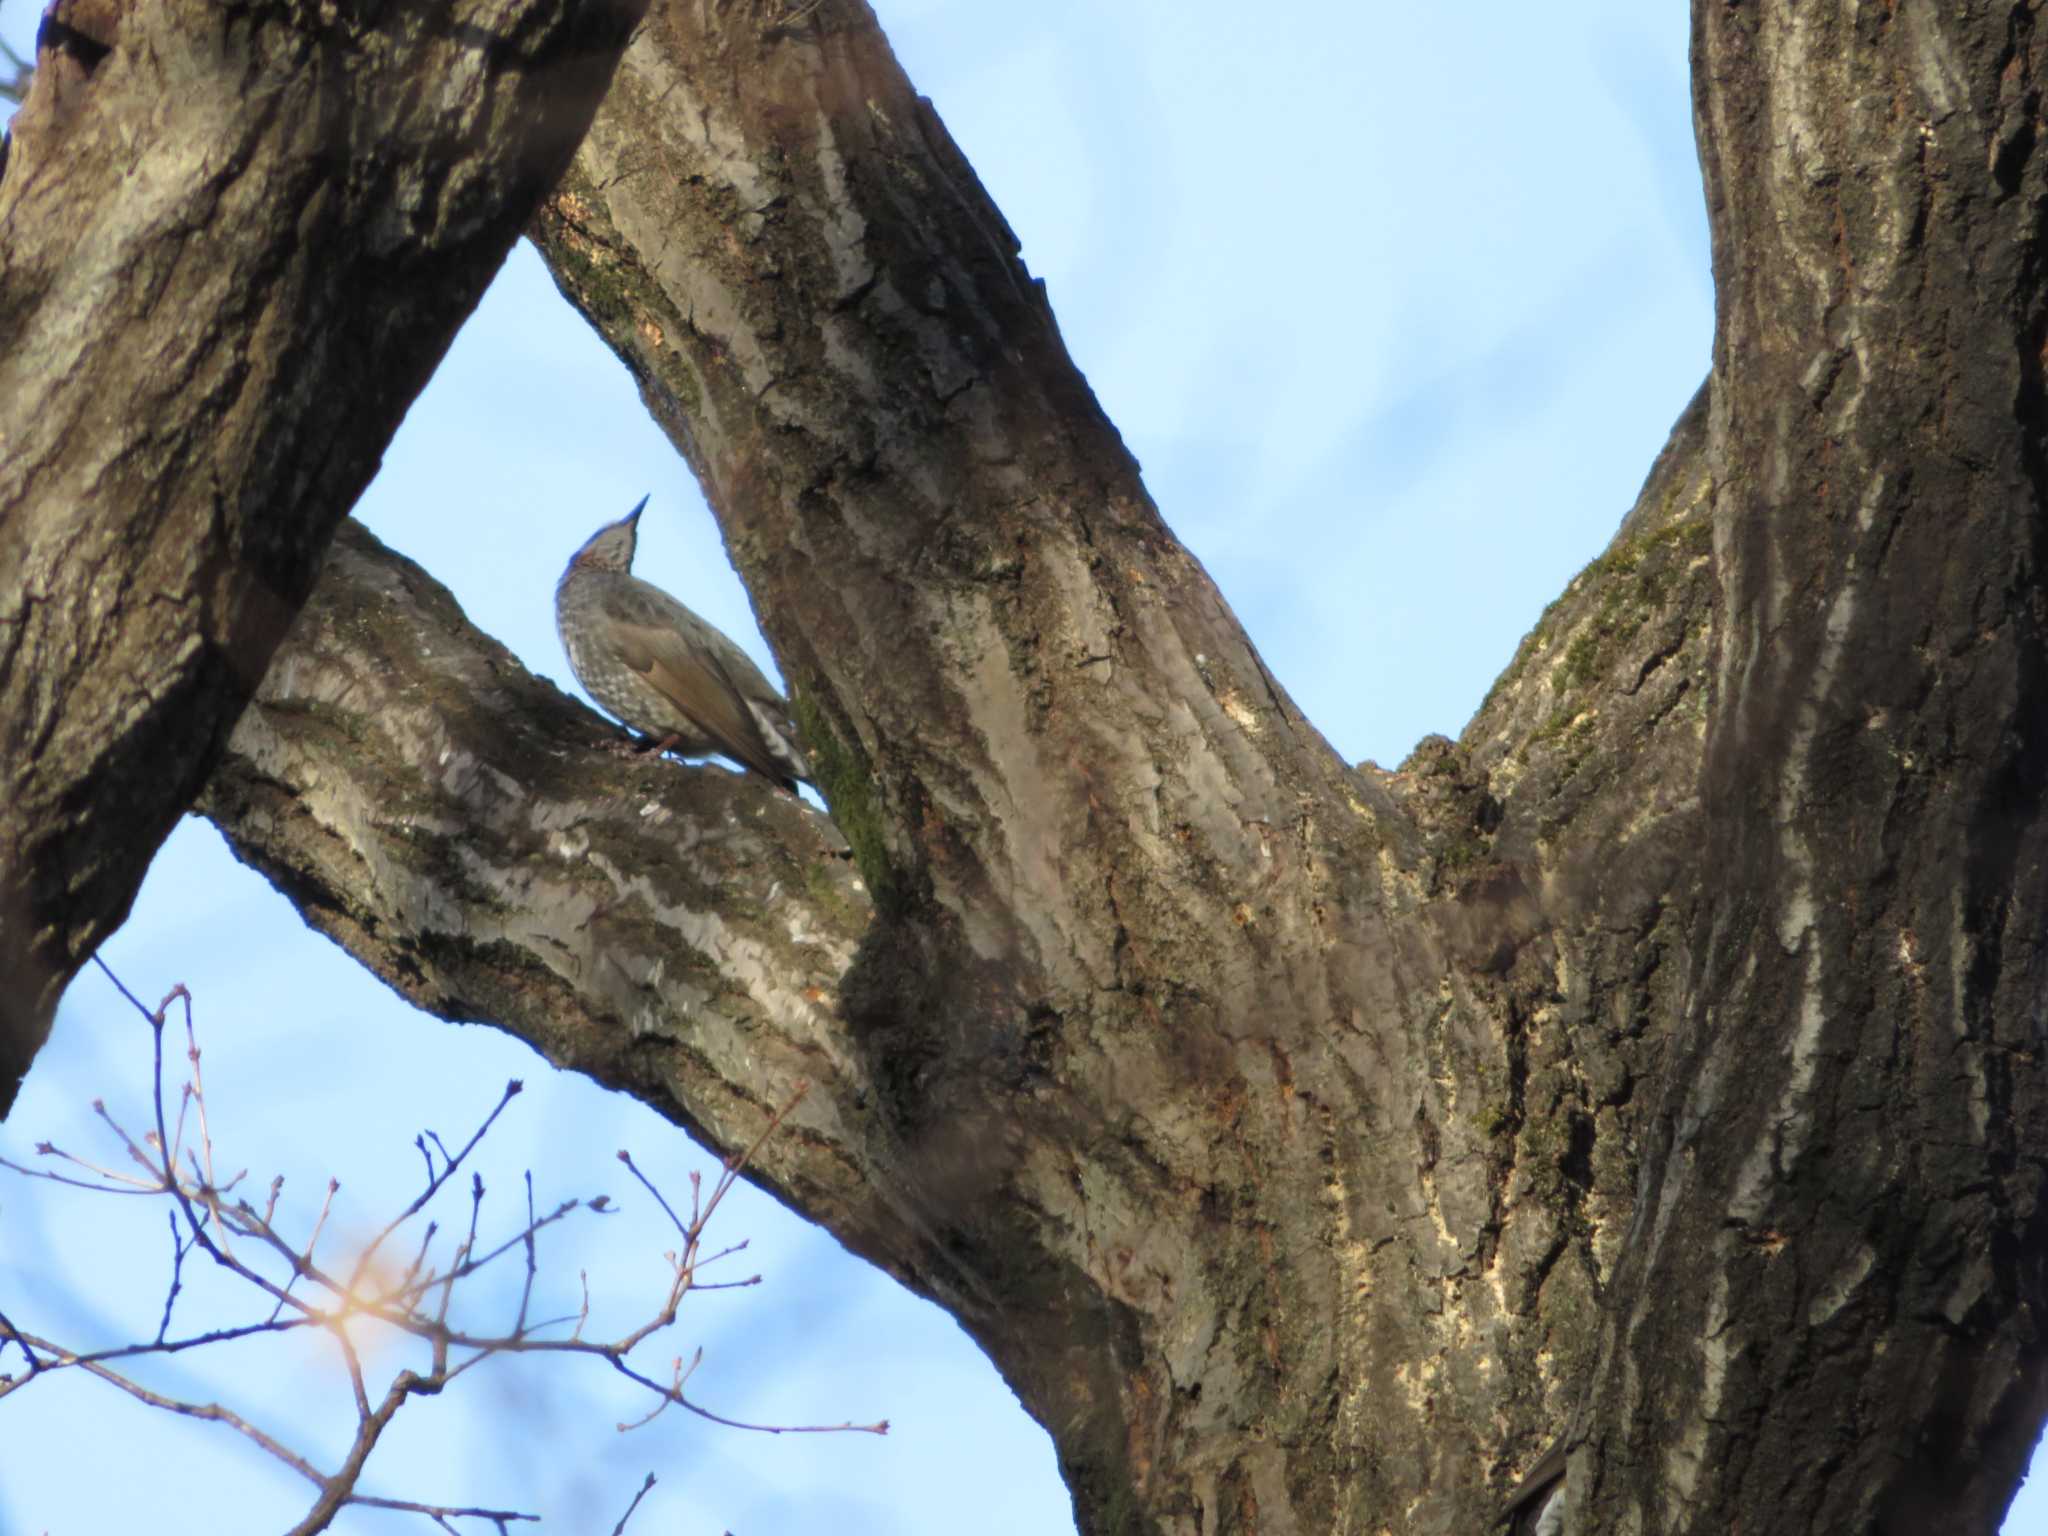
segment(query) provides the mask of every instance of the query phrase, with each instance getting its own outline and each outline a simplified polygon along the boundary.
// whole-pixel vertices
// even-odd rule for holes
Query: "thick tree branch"
[[[197,0],[129,7],[64,0],[46,14],[37,68],[0,175],[0,976],[0,1112],[7,1107],[71,974],[125,913],[156,846],[192,798],[312,581],[331,530],[369,478],[392,431],[583,132],[641,7],[637,0],[459,0],[424,8],[277,6],[230,12]]]
[[[852,1245],[900,1273],[914,1273],[922,1245],[892,1212],[872,1086],[834,1021],[838,985],[870,920],[869,898],[829,824],[793,797],[729,773],[598,751],[613,730],[469,626],[446,591],[353,523],[342,525],[316,589],[200,801],[243,859],[266,872],[303,914],[419,1007],[450,1020],[488,1019],[527,1040],[550,1059],[645,1100],[722,1149],[743,1148],[803,1081],[813,1086],[752,1171]]]

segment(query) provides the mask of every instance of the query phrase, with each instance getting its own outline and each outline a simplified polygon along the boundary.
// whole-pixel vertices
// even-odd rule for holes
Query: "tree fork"
[[[654,17],[538,231],[565,285],[615,342],[711,491],[810,721],[836,745],[835,808],[856,788],[872,809],[846,830],[884,907],[840,984],[836,1055],[855,1066],[859,1166],[898,1208],[893,1236],[801,1196],[792,1170],[768,1176],[811,1214],[963,1317],[1054,1431],[1086,1522],[1195,1520],[1252,1508],[1337,1524],[1398,1493],[1369,1469],[1400,1465],[1431,1520],[1467,1521],[1542,1450],[1633,1180],[1629,1097],[1641,1034],[1558,992],[1560,915],[1596,931],[1613,901],[1548,873],[1546,840],[1571,821],[1594,849],[1657,841],[1690,802],[1630,776],[1630,759],[1693,761],[1706,575],[1694,437],[1687,434],[1609,560],[1563,603],[1471,751],[1545,789],[1494,802],[1484,773],[1446,743],[1397,776],[1339,763],[1272,683],[1198,566],[1173,542],[1054,334],[1010,237],[928,107],[909,93],[869,17],[826,7],[779,31],[742,9],[706,31],[680,7]],[[1508,1416],[1489,1393],[1438,1394],[1474,1329],[1528,1381]],[[1632,703],[1596,729],[1575,701],[1624,670]],[[1592,797],[1621,783],[1668,816],[1602,816]]]
[[[2040,1417],[2037,1019],[2040,396],[2038,49],[2028,19],[1698,11],[1695,83],[1720,295],[1715,367],[1611,546],[1546,613],[1458,744],[1432,738],[1395,774],[1339,763],[1263,669],[1199,566],[1173,541],[1063,348],[1007,229],[857,3],[665,7],[643,31],[538,232],[563,285],[614,343],[703,480],[814,733],[830,737],[861,885],[799,807],[713,772],[632,780],[652,816],[746,829],[705,859],[758,873],[732,890],[670,870],[599,802],[603,773],[520,719],[518,674],[475,639],[448,642],[495,681],[440,734],[332,681],[445,600],[365,544],[330,572],[378,605],[295,632],[208,794],[208,811],[314,918],[439,1012],[493,1017],[732,1146],[793,1072],[820,1083],[768,1179],[782,1194],[962,1318],[1055,1436],[1084,1531],[1483,1530],[1504,1491],[1565,1430],[1572,1531],[1993,1528]],[[531,897],[504,871],[591,865]],[[431,772],[453,740],[470,767]]]

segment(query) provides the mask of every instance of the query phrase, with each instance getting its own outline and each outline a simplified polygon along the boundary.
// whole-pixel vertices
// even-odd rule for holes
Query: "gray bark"
[[[67,0],[46,16],[34,83],[14,121],[0,176],[0,977],[0,1113],[42,1040],[64,984],[126,913],[154,850],[197,791],[314,578],[326,540],[375,470],[390,435],[585,130],[644,0],[470,0],[419,7],[277,5],[230,11],[196,0],[138,6]]]
[[[1646,1128],[1643,1183],[1585,1406],[1586,1443],[1569,1479],[1581,1529],[1992,1530],[2048,1409],[2042,1354],[2044,1102],[2048,673],[2042,584],[2048,464],[2043,223],[2048,167],[2039,145],[2044,45],[2031,7],[1763,8],[1702,4],[1694,9],[1695,110],[1713,234],[1718,319],[1708,449],[1719,608],[1701,794],[1703,877],[1688,901],[1686,973]]]
[[[561,284],[615,345],[702,479],[781,660],[850,861],[812,816],[764,784],[588,752],[599,728],[473,632],[425,577],[358,536],[343,542],[205,794],[204,809],[320,925],[433,1012],[488,1019],[732,1146],[801,1078],[813,1091],[761,1171],[783,1196],[963,1320],[1052,1433],[1086,1532],[1482,1531],[1564,1425],[1569,1532],[1992,1530],[2042,1417],[2041,808],[2041,383],[2039,44],[2027,13],[1698,10],[1695,87],[1720,289],[1715,365],[1610,548],[1552,606],[1459,742],[1427,741],[1397,773],[1341,763],[1270,677],[1200,567],[1173,539],[1070,360],[998,214],[855,0],[793,7],[676,3],[647,24],[537,230]]]

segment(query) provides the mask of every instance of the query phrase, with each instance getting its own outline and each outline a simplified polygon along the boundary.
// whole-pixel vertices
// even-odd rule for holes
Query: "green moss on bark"
[[[798,693],[791,703],[816,782],[878,909],[886,909],[897,899],[899,884],[888,855],[883,822],[868,761],[856,743],[842,739],[805,695]]]

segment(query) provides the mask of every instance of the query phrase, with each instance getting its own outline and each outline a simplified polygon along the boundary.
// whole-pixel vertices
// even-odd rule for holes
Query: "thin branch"
[[[618,1155],[683,1237],[665,1297],[651,1319],[610,1343],[589,1340],[590,1298],[586,1273],[578,1311],[534,1322],[539,1232],[579,1210],[608,1214],[609,1199],[567,1200],[545,1215],[537,1213],[532,1175],[525,1175],[525,1219],[517,1234],[486,1248],[482,1236],[484,1178],[472,1170],[469,1222],[444,1269],[431,1262],[442,1223],[429,1219],[414,1258],[397,1284],[371,1294],[367,1284],[378,1249],[444,1190],[523,1086],[514,1079],[462,1149],[452,1154],[432,1131],[415,1139],[427,1166],[427,1186],[357,1256],[347,1282],[325,1272],[315,1258],[340,1186],[331,1178],[319,1214],[303,1244],[289,1243],[274,1225],[283,1181],[274,1178],[263,1209],[222,1199],[246,1174],[218,1184],[192,1002],[184,986],[175,987],[151,1012],[100,962],[96,962],[151,1026],[153,1134],[138,1140],[98,1100],[93,1107],[145,1176],[101,1168],[43,1142],[37,1150],[92,1175],[89,1179],[31,1169],[0,1158],[0,1166],[33,1178],[104,1193],[168,1196],[174,1262],[155,1339],[79,1353],[21,1331],[0,1312],[0,1349],[16,1344],[28,1366],[22,1379],[0,1376],[0,1398],[53,1369],[81,1368],[144,1402],[184,1416],[226,1424],[315,1484],[320,1493],[295,1533],[325,1531],[341,1509],[358,1504],[423,1515],[445,1531],[460,1518],[506,1524],[535,1517],[511,1511],[421,1503],[360,1494],[355,1489],[370,1456],[405,1402],[435,1393],[486,1360],[517,1352],[598,1357],[656,1399],[641,1425],[673,1404],[708,1422],[763,1433],[887,1432],[888,1424],[766,1425],[728,1418],[689,1399],[686,1389],[703,1353],[675,1361],[665,1386],[634,1367],[628,1356],[651,1335],[672,1325],[689,1291],[756,1284],[760,1277],[710,1283],[701,1271],[745,1249],[744,1240],[707,1254],[702,1243],[708,1223],[744,1168],[802,1099],[803,1088],[768,1116],[760,1135],[741,1153],[725,1161],[708,1194],[693,1170],[689,1219],[684,1220],[627,1152]],[[341,1466],[330,1476],[265,1431],[219,1404],[191,1402],[159,1393],[112,1368],[112,1362],[176,1354],[205,1345],[318,1326],[335,1340],[356,1406],[357,1429]],[[174,1339],[170,1330],[187,1256],[196,1248],[273,1303],[263,1320]],[[510,1334],[476,1334],[454,1322],[457,1287],[516,1249],[524,1254],[523,1287]],[[374,1404],[348,1324],[355,1317],[386,1324],[428,1347],[429,1370],[401,1370]],[[174,1135],[166,1124],[162,1039],[170,1006],[184,1000],[188,1067]],[[254,1265],[267,1253],[288,1272],[282,1285]],[[332,1304],[318,1306],[293,1290],[304,1277]],[[651,1475],[616,1528],[622,1529],[654,1481]],[[235,1250],[231,1236],[251,1240],[247,1258]],[[189,1115],[196,1141],[183,1143]],[[545,1335],[566,1326],[567,1338]]]
[[[232,1428],[311,1481],[322,1483],[321,1475],[305,1459],[256,1426],[218,1404],[201,1404],[171,1397],[145,1387],[105,1365],[101,1360],[71,1355],[54,1342],[16,1331],[9,1325],[9,1334],[18,1342],[35,1345],[52,1357],[51,1365],[77,1366],[142,1402],[179,1415],[219,1423]]]
[[[9,68],[9,77],[0,81],[0,97],[19,105],[25,98],[33,78],[34,62],[18,54],[4,42],[0,40],[0,55],[4,55]]]
[[[182,1289],[182,1266],[190,1245],[183,1242],[179,1232],[175,1211],[166,1213],[173,1244],[173,1260],[172,1273],[155,1342],[161,1345],[167,1336],[176,1300]]]
[[[286,1282],[284,1287],[287,1293],[301,1276],[313,1273],[313,1253],[331,1212],[334,1199],[340,1188],[339,1181],[330,1177],[320,1212],[299,1259],[295,1262],[293,1274]],[[276,1203],[277,1192],[283,1182],[281,1176],[273,1182],[271,1198],[261,1222],[266,1227],[270,1226]],[[273,1308],[273,1319],[281,1313],[284,1303],[280,1300]]]
[[[459,1154],[448,1159],[445,1147],[440,1147],[447,1165],[437,1174],[431,1174],[432,1163],[429,1157],[430,1178],[426,1188],[371,1241],[360,1258],[350,1286],[351,1290],[384,1242],[401,1226],[430,1202],[463,1161],[481,1141],[513,1098],[523,1091],[523,1082],[517,1078],[508,1081],[499,1101],[486,1117]],[[434,1136],[436,1147],[442,1146],[438,1138]]]
[[[611,1536],[623,1536],[627,1524],[648,1492],[655,1486],[656,1480],[654,1473],[650,1471],[639,1489],[615,1526]]]

